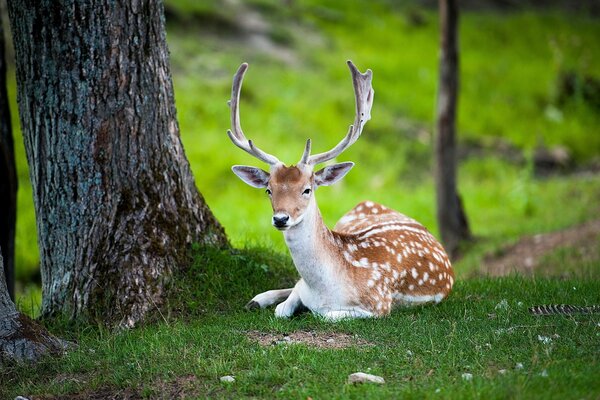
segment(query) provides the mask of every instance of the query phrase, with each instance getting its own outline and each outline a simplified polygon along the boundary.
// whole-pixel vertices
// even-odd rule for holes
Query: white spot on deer
[[[443,275],[441,272],[438,277],[439,280],[441,281],[443,277]]]
[[[369,287],[373,287],[374,285],[374,281],[372,280],[368,280],[367,285]]]
[[[367,201],[366,203],[365,201],[365,206],[369,208],[372,208],[374,205],[375,204],[371,201]]]
[[[436,268],[434,264],[430,262],[429,263],[429,267],[430,271],[433,271],[431,272],[435,271],[435,267]]]
[[[401,263],[403,258],[401,254],[397,254],[396,258],[398,263]]]
[[[371,279],[375,280],[375,281],[380,279],[381,277],[381,273],[377,270],[375,270],[372,272]]]
[[[421,279],[418,281],[418,285],[421,286],[422,286],[424,282],[423,279]]]
[[[416,268],[413,267],[411,271],[412,276],[415,280],[418,277],[418,273],[416,269]]]
[[[402,270],[400,273],[400,277],[402,278],[406,277],[407,273],[407,271],[406,270]]]
[[[399,274],[397,270],[393,270],[392,275],[394,280],[396,280],[398,278]]]
[[[437,281],[435,279],[431,279],[430,282],[432,285],[435,285]]]
[[[450,284],[447,283],[446,286],[447,289],[450,289]]]
[[[415,287],[413,284],[410,284],[408,288],[410,291],[413,291]]]

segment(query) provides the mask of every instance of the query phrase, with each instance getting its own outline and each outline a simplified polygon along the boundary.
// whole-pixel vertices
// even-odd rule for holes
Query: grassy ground
[[[163,312],[164,320],[131,331],[112,333],[85,325],[73,326],[54,324],[52,329],[78,342],[80,348],[60,359],[46,359],[35,367],[17,367],[3,372],[0,397],[11,398],[17,395],[44,395],[36,398],[68,398],[69,394],[89,398],[107,395],[173,398],[179,393],[191,398],[248,398],[252,397],[305,398],[557,398],[597,398],[600,394],[600,316],[534,317],[527,313],[528,306],[547,303],[600,304],[600,281],[596,279],[568,280],[509,278],[459,281],[452,295],[440,305],[397,310],[384,319],[328,323],[306,313],[289,321],[274,319],[272,309],[255,312],[241,312],[244,303],[257,291],[285,285],[293,279],[292,267],[287,260],[264,250],[223,252],[210,250],[197,253],[192,269],[179,278],[170,304]],[[284,343],[262,346],[247,337],[253,331],[282,335],[302,331],[334,336],[343,332],[368,343],[339,349],[315,348],[302,343]],[[354,386],[346,384],[347,375],[357,370],[383,376],[387,383],[382,386]],[[219,377],[230,374],[237,380],[231,384],[221,383]]]

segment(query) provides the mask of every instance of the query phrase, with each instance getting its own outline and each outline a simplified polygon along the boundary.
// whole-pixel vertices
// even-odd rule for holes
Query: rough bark
[[[88,316],[123,326],[132,326],[161,304],[169,278],[185,257],[188,244],[195,241],[209,244],[226,245],[226,235],[198,192],[180,141],[164,27],[162,1],[9,0],[8,7],[15,47],[19,108],[34,195],[43,288],[43,316],[66,312],[69,317]]]
[[[2,256],[0,253],[0,365],[13,362],[32,361],[36,361],[42,356],[48,354],[59,354],[66,350],[70,344],[67,342],[55,337],[42,327],[25,315],[18,312],[15,307],[8,294],[4,273]]]
[[[9,295],[14,301],[14,246],[16,217],[17,195],[17,178],[15,162],[10,112],[6,84],[6,69],[5,44],[2,17],[0,20],[0,211],[0,243],[4,256],[4,272]]]
[[[456,257],[460,243],[471,237],[468,223],[457,188],[457,170],[455,138],[456,134],[456,116],[459,82],[458,70],[459,66],[458,35],[458,11],[457,0],[439,0],[441,53],[440,58],[440,74],[437,107],[437,134],[435,140],[435,169],[437,212],[437,218],[442,241],[451,257]]]

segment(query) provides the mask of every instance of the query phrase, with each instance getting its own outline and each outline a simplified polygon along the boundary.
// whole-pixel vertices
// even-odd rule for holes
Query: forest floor
[[[305,312],[285,321],[274,317],[272,308],[248,312],[242,307],[256,292],[293,285],[296,274],[288,257],[271,250],[257,248],[224,250],[196,247],[194,251],[194,262],[175,282],[172,295],[160,319],[132,330],[112,332],[98,326],[81,323],[50,322],[47,326],[54,332],[78,344],[78,348],[60,358],[47,358],[35,366],[13,366],[0,374],[0,398],[13,398],[19,394],[32,399],[79,399],[266,398],[556,398],[594,399],[600,397],[600,347],[600,314],[537,317],[528,312],[528,307],[544,304],[570,304],[582,306],[600,304],[600,284],[596,259],[594,269],[567,276],[516,275],[459,279],[448,299],[437,305],[396,309],[386,318],[330,323]],[[386,384],[348,384],[348,376],[357,371],[384,377]],[[563,256],[559,253],[543,256],[556,262]],[[222,382],[225,376],[233,376],[234,382]]]
[[[540,275],[563,276],[573,272],[572,264],[576,263],[587,262],[596,264],[600,269],[600,218],[570,228],[553,232],[524,236],[514,243],[498,249],[495,254],[489,254],[484,258],[482,268],[475,274],[494,276],[504,276],[515,272],[527,275]],[[571,256],[570,260],[563,259],[558,262],[551,262],[548,258],[557,253]]]

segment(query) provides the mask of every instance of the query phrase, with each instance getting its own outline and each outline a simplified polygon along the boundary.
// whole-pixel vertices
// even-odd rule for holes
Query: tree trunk
[[[18,312],[15,307],[9,296],[5,280],[2,255],[0,252],[0,365],[12,362],[29,361],[34,361],[38,359],[42,356],[49,353],[58,354],[66,350],[71,344],[55,337],[50,334],[42,327],[26,316]]]
[[[43,316],[64,313],[71,317],[87,316],[104,320],[109,324],[131,327],[160,305],[172,272],[185,261],[188,244],[192,242],[219,245],[228,244],[224,232],[198,192],[180,141],[165,34],[163,6],[161,0],[97,0],[8,0],[8,7],[15,45],[19,108],[34,195],[43,288]]]
[[[456,178],[456,156],[455,133],[457,101],[459,82],[458,71],[459,63],[458,40],[458,13],[457,0],[439,0],[441,41],[440,72],[437,107],[437,133],[435,141],[435,173],[437,200],[437,219],[443,244],[450,255],[456,258],[460,242],[470,239],[470,232],[468,224],[457,189]]]
[[[17,176],[15,163],[10,111],[6,85],[6,69],[5,46],[2,18],[0,18],[0,194],[0,243],[0,248],[3,250],[5,258],[4,265],[4,272],[9,295],[12,300],[14,300],[14,249],[16,214],[17,196]]]

